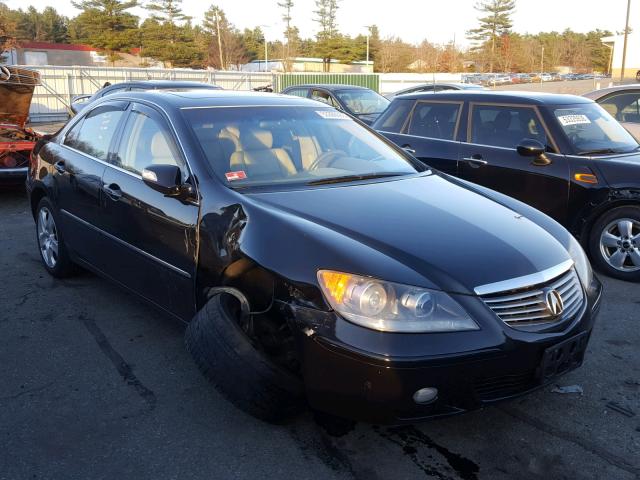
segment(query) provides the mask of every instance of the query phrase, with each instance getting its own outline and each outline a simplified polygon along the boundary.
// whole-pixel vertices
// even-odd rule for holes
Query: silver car
[[[597,90],[583,95],[595,101],[624,126],[636,139],[640,141],[640,84],[634,84],[630,85],[623,85]]]

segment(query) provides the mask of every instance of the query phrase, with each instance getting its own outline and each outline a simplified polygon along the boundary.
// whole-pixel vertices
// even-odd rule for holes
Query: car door
[[[640,141],[640,89],[638,90],[626,91],[622,93],[615,93],[607,96],[602,99],[598,100],[598,103],[623,125],[634,137],[636,140]]]
[[[463,106],[463,101],[421,100],[416,100],[413,105],[400,131],[396,133],[385,131],[385,122],[378,124],[382,133],[395,143],[429,166],[449,174],[456,175],[460,143],[457,140]],[[385,118],[388,122],[392,117],[385,113]]]
[[[546,213],[561,223],[565,223],[567,218],[569,187],[569,166],[565,156],[558,153],[558,149],[537,108],[529,105],[508,105],[471,102],[469,109],[469,122],[467,130],[467,142],[461,144],[459,168],[458,172],[460,177],[500,192],[522,201]],[[539,165],[533,162],[531,157],[521,156],[516,147],[525,139],[534,139],[546,146],[546,156],[551,162],[546,165]]]
[[[101,204],[102,186],[101,180],[105,169],[107,158],[117,130],[125,115],[126,102],[108,102],[91,109],[75,121],[63,135],[59,142],[52,142],[46,146],[54,160],[54,171],[55,199],[61,215],[62,228],[66,243],[76,255],[102,271],[106,260],[102,253],[107,246],[105,237],[100,233],[104,227],[104,218]]]
[[[163,195],[142,182],[142,173],[145,167],[156,164],[176,165],[181,169],[183,182],[192,182],[191,175],[183,154],[168,122],[159,112],[145,105],[132,104],[117,146],[104,173],[102,180],[104,213],[107,233],[113,238],[112,246],[113,258],[107,272],[110,276],[152,302],[183,319],[190,319],[194,313],[194,284],[197,256],[197,231],[199,208],[196,200],[184,201]]]

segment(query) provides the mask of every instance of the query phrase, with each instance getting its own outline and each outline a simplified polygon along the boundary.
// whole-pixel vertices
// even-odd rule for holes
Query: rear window
[[[400,133],[406,121],[414,103],[414,100],[395,100],[386,111],[378,120],[373,127],[377,130],[393,133]]]

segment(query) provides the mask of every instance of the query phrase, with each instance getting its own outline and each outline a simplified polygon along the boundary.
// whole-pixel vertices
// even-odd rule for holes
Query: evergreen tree
[[[317,10],[313,13],[317,16],[314,20],[320,25],[320,30],[317,35],[316,54],[323,58],[324,70],[326,72],[330,71],[331,60],[334,58],[334,52],[339,45],[337,26],[337,11],[339,7],[338,0],[315,0]]]
[[[292,68],[291,57],[295,55],[296,46],[293,42],[296,33],[292,28],[291,22],[292,18],[291,13],[294,4],[293,0],[284,0],[278,3],[278,6],[283,9],[283,13],[282,18],[285,24],[285,32],[286,44],[283,49],[283,64],[286,71],[290,72]]]
[[[476,4],[474,8],[483,14],[479,19],[480,24],[478,28],[470,30],[467,34],[469,39],[475,42],[477,49],[489,50],[489,69],[491,73],[495,62],[496,52],[500,39],[509,34],[513,25],[511,17],[515,10],[516,4],[515,0],[482,0]]]
[[[123,49],[137,46],[136,38],[138,25],[138,17],[127,11],[139,5],[137,0],[85,0],[78,2],[73,2],[74,6],[82,11],[73,21],[73,40],[89,44],[106,52],[109,58],[113,63],[118,57],[117,52]]]

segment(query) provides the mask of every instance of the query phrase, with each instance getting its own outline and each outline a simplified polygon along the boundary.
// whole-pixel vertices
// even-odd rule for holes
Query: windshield
[[[601,107],[595,103],[566,106],[552,110],[558,123],[578,155],[588,155],[631,152],[639,147],[638,143],[614,118]]]
[[[209,163],[217,176],[229,186],[236,187],[299,184],[312,185],[389,176],[414,174],[427,169],[412,163],[393,148],[343,113],[331,108],[317,107],[214,107],[183,110],[187,122],[193,130]]]
[[[351,90],[345,90],[336,92],[336,96],[346,105],[350,112],[356,115],[373,114],[380,114],[385,110],[390,102],[388,99],[371,90],[364,90],[355,89]]]

